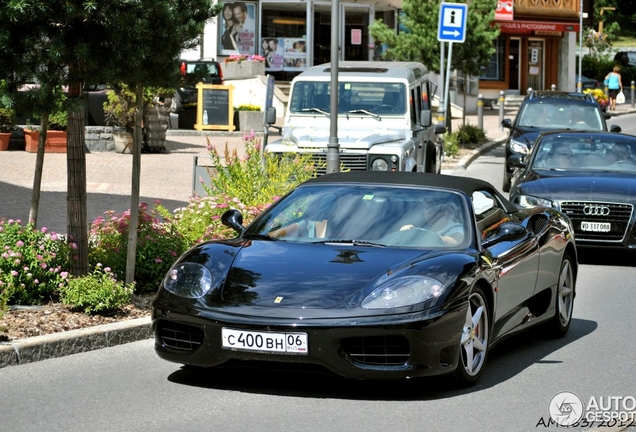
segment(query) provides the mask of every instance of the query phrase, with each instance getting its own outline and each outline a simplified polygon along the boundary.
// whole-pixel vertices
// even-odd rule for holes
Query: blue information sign
[[[467,11],[468,7],[467,4],[455,3],[443,3],[440,4],[438,32],[438,40],[445,42],[456,42],[461,43],[465,42],[466,30]]]

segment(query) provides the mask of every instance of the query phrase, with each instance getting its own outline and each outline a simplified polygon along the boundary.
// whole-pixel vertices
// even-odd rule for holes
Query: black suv
[[[506,143],[505,150],[506,161],[504,167],[502,191],[509,192],[514,167],[507,162],[508,157],[514,154],[524,155],[528,153],[539,133],[548,130],[579,129],[586,130],[608,130],[606,119],[610,118],[611,114],[603,112],[597,101],[590,94],[550,91],[532,91],[525,98],[514,120],[504,119],[501,126],[510,130]],[[609,131],[620,132],[621,128],[616,125],[612,125]]]
[[[171,128],[186,129],[193,129],[196,121],[196,113],[198,92],[196,86],[199,83],[222,85],[224,81],[221,66],[216,60],[203,60],[180,60],[180,66],[181,82],[175,93],[172,103]]]

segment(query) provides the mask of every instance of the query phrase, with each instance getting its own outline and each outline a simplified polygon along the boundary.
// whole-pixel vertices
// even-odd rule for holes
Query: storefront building
[[[265,72],[274,76],[277,81],[288,81],[308,67],[330,61],[331,52],[332,2],[317,0],[262,0],[226,3],[221,15],[207,24],[200,48],[182,54],[186,59],[213,58],[221,61],[234,54],[259,55],[265,57]],[[550,89],[554,84],[559,90],[576,90],[576,43],[580,28],[579,21],[580,0],[499,0],[494,25],[499,26],[501,34],[494,42],[496,53],[479,78],[479,92],[487,98],[497,98],[502,90],[508,94],[524,94],[529,89]],[[359,1],[355,0],[340,0],[339,14],[340,60],[372,60],[381,58],[382,48],[369,34],[369,24],[378,19],[397,30],[397,17],[402,5],[402,0]],[[591,10],[591,0],[584,0],[584,11]]]
[[[184,53],[183,57],[188,59],[215,58],[221,61],[233,54],[260,55],[266,59],[266,73],[274,76],[276,80],[288,81],[308,67],[330,61],[332,41],[331,36],[332,20],[331,16],[332,2],[315,0],[260,0],[262,1],[225,3],[222,14],[206,26],[203,42],[197,50]],[[375,19],[381,19],[392,28],[396,26],[396,15],[403,2],[387,0],[368,2],[341,0],[339,10],[340,60],[374,60],[380,53],[369,33],[369,26]]]
[[[500,35],[495,42],[496,52],[488,66],[484,68],[479,83],[480,91],[486,98],[496,98],[502,90],[507,94],[524,95],[529,88],[537,90],[550,90],[554,84],[558,90],[576,91],[576,43],[580,30],[579,12],[581,5],[580,0],[499,0],[494,24],[500,28]],[[584,11],[590,10],[590,1],[586,0],[584,4]]]

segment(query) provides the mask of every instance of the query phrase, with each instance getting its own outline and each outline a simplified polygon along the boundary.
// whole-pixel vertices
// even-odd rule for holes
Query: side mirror
[[[420,122],[422,127],[427,128],[431,126],[432,122],[432,117],[431,110],[421,110],[420,115]]]
[[[241,212],[235,209],[231,209],[222,214],[221,221],[223,225],[233,229],[240,235],[245,229],[242,224],[243,224],[243,218]]]
[[[525,160],[525,156],[518,154],[513,154],[508,157],[506,161],[508,165],[519,168],[525,168],[526,166]]]
[[[622,129],[619,125],[611,125],[610,128],[610,132],[619,133],[623,130]]]
[[[505,222],[498,228],[496,232],[481,242],[485,247],[489,247],[501,242],[505,241],[509,241],[518,240],[523,238],[527,235],[527,231],[522,225],[512,222]]]
[[[276,108],[272,106],[266,109],[265,118],[265,123],[270,124],[270,125],[276,123]]]
[[[436,124],[435,126],[434,133],[437,134],[442,134],[446,133],[446,126],[441,124]]]
[[[503,119],[501,124],[504,128],[511,129],[512,127],[512,121],[509,119]]]

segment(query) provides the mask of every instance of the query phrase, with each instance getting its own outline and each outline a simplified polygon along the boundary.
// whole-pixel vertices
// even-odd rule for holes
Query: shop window
[[[493,41],[495,51],[487,66],[481,68],[480,80],[487,81],[505,81],[505,38],[498,38]]]
[[[266,58],[265,71],[272,74],[278,79],[288,80],[307,68],[307,54],[306,15],[305,10],[291,11],[281,11],[279,4],[276,9],[267,9],[263,4],[262,17],[262,30],[259,48],[259,54]],[[273,6],[268,4],[268,8]]]

